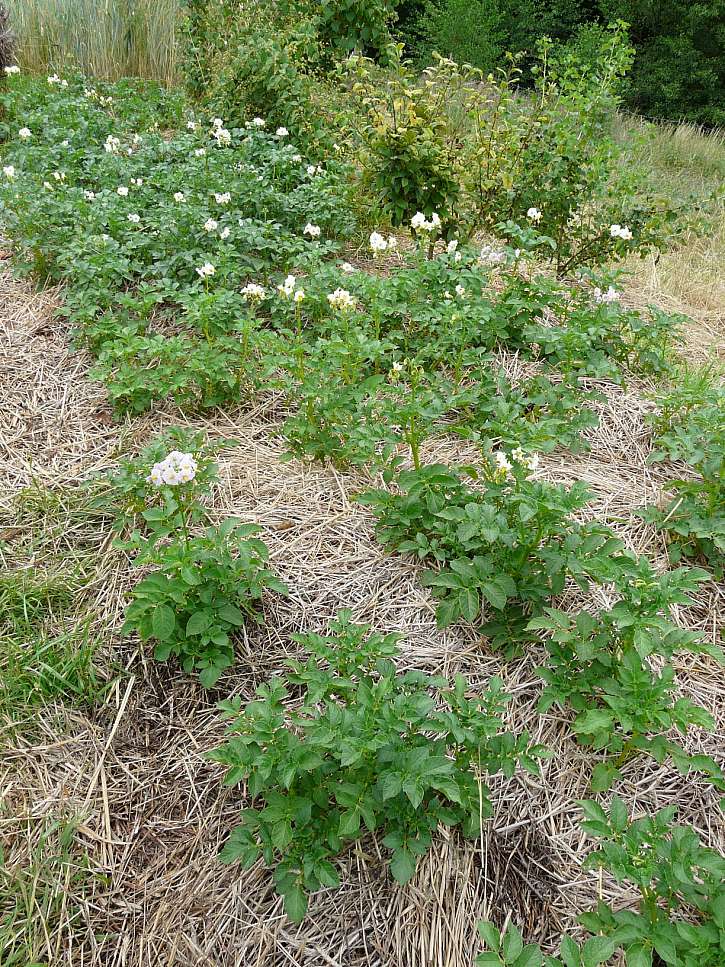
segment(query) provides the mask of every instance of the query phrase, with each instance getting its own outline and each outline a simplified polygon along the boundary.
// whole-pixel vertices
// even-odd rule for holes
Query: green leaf
[[[513,964],[523,951],[523,938],[518,928],[511,924],[508,929],[503,939],[502,949],[504,958],[506,964]]]
[[[646,947],[641,943],[637,943],[625,949],[625,958],[627,967],[652,967],[652,948]]]
[[[394,878],[399,884],[404,885],[410,880],[414,873],[416,864],[415,858],[411,852],[404,848],[394,851],[390,864],[391,872]]]
[[[563,936],[560,947],[560,956],[566,967],[580,967],[581,963],[579,947],[569,936]]]
[[[212,619],[208,612],[202,611],[198,611],[191,615],[186,626],[186,636],[189,637],[202,634],[212,625]]]
[[[515,962],[514,967],[542,967],[543,957],[540,947],[535,944],[530,944],[525,946],[522,952]]]
[[[587,940],[582,950],[582,959],[583,967],[597,967],[611,957],[616,949],[616,945],[614,941],[607,937],[601,936],[596,936]]]
[[[152,629],[154,637],[162,641],[168,640],[173,634],[176,627],[176,616],[174,610],[166,604],[159,604],[154,610],[152,621]]]
[[[592,772],[592,777],[591,788],[593,792],[603,792],[608,790],[620,775],[619,771],[613,765],[606,763],[597,763]]]
[[[237,626],[244,625],[245,617],[242,611],[234,605],[228,604],[222,607],[218,612],[220,617],[231,624]]]
[[[615,831],[621,832],[627,827],[628,821],[628,813],[626,805],[621,798],[615,796],[612,800],[610,811],[611,824]]]
[[[476,960],[476,967],[501,967],[503,962],[497,953],[491,952],[486,952],[479,955]]]
[[[293,885],[284,893],[284,907],[288,917],[294,922],[299,922],[303,920],[307,911],[308,905],[308,897],[302,888],[298,885]]]
[[[500,945],[500,932],[496,926],[492,923],[487,921],[478,922],[478,932],[485,943],[494,950],[498,950]]]

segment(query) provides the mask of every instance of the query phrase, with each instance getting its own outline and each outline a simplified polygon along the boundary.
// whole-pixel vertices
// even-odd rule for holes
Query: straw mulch
[[[7,864],[0,885],[0,924],[15,881],[29,870],[36,889],[27,906],[42,944],[36,956],[52,964],[115,967],[267,967],[289,965],[312,967],[470,967],[479,948],[475,922],[489,916],[502,925],[509,918],[552,952],[563,927],[576,931],[575,916],[602,896],[624,906],[636,902],[635,893],[580,867],[589,846],[580,832],[577,800],[587,797],[592,756],[571,741],[567,714],[535,712],[541,685],[534,672],[541,652],[505,663],[468,629],[437,630],[430,596],[418,586],[416,565],[384,554],[374,538],[371,516],[351,500],[367,479],[283,460],[273,400],[194,423],[214,436],[235,438],[241,445],[223,453],[216,511],[260,523],[276,569],[291,589],[289,599],[269,599],[264,623],[241,637],[236,668],[209,694],[173,666],[157,665],[140,647],[118,636],[125,593],[135,578],[122,554],[112,547],[107,521],[87,511],[77,489],[82,482],[113,465],[118,453],[134,451],[163,425],[187,423],[179,412],[160,412],[121,424],[111,420],[102,386],[87,379],[88,357],[72,350],[62,324],[51,317],[56,293],[35,294],[5,273],[0,279],[0,550],[4,564],[61,561],[84,547],[98,556],[78,598],[78,612],[91,613],[100,666],[112,687],[99,708],[48,708],[32,719],[0,721],[0,836]],[[344,887],[314,896],[307,919],[297,927],[285,918],[268,871],[259,865],[246,872],[220,865],[216,856],[242,805],[241,791],[220,786],[221,769],[203,757],[225,734],[215,701],[231,693],[247,696],[296,649],[289,636],[298,629],[323,629],[341,606],[380,629],[404,632],[404,665],[450,675],[461,670],[476,689],[500,674],[512,695],[508,726],[529,731],[554,752],[538,779],[522,775],[492,783],[495,814],[479,843],[443,831],[406,889],[394,885],[383,862],[384,848],[371,837],[342,858]],[[653,530],[632,516],[633,507],[659,499],[671,469],[647,466],[649,387],[632,381],[626,390],[605,384],[600,427],[591,434],[591,451],[579,457],[559,450],[542,460],[542,476],[558,481],[586,480],[594,494],[591,514],[612,521],[631,547],[666,565],[663,545]],[[681,819],[694,825],[708,844],[722,845],[715,794],[707,783],[642,758],[630,764],[617,790],[637,814],[677,802]],[[694,729],[686,742],[692,752],[721,752],[725,712],[720,671],[709,659],[684,656],[675,661],[682,691],[714,713],[722,727],[713,735]],[[695,607],[678,613],[677,620],[716,641],[725,607],[723,587],[704,585]],[[66,863],[53,862],[56,822],[74,829]],[[459,445],[444,440],[429,449],[426,459],[454,460],[466,455]],[[52,487],[61,497],[51,510],[36,496]],[[581,592],[570,591],[562,604],[570,608],[587,603]],[[589,604],[604,605],[608,595],[599,589]]]

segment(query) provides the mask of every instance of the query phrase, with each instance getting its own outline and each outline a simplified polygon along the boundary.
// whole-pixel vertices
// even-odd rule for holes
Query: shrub
[[[392,0],[322,0],[313,6],[317,10],[319,35],[322,41],[330,44],[335,51],[346,54],[354,50],[369,56],[380,56],[384,54],[390,42],[388,25],[393,15]]]
[[[398,673],[392,660],[398,653],[396,634],[380,635],[366,626],[352,624],[348,613],[341,613],[329,636],[310,634],[294,636],[312,657],[288,662],[291,671],[257,687],[258,698],[242,709],[240,698],[221,704],[232,720],[230,739],[210,756],[228,767],[226,782],[232,786],[242,782],[260,806],[245,808],[221,854],[222,860],[252,866],[261,854],[267,865],[275,865],[274,881],[291,919],[301,920],[307,910],[307,892],[340,885],[339,873],[333,861],[349,844],[375,832],[390,852],[390,871],[398,883],[406,883],[413,875],[418,858],[427,852],[438,824],[461,828],[465,835],[475,836],[492,812],[488,790],[480,775],[514,772],[517,763],[536,774],[535,758],[545,753],[541,747],[529,745],[528,736],[501,732],[501,716],[507,699],[499,679],[492,679],[485,694],[468,695],[466,682],[460,675],[450,689],[445,681],[416,671]]]

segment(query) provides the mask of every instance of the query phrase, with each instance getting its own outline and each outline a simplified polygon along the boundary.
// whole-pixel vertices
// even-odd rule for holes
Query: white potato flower
[[[155,464],[145,480],[157,487],[164,485],[173,486],[192,482],[195,478],[198,469],[198,465],[192,454],[173,451],[163,460]]]
[[[497,473],[506,478],[511,474],[512,469],[512,465],[503,451],[496,451],[493,455],[496,465]]]
[[[302,233],[307,235],[311,238],[316,238],[320,237],[321,232],[321,228],[314,224],[308,222],[305,226]]]
[[[289,132],[287,128],[283,126],[277,127],[276,134],[277,138],[283,138],[288,136]]]
[[[216,269],[211,263],[208,262],[196,269],[197,274],[202,278],[206,278],[215,275]]]
[[[17,65],[9,65],[4,68],[4,72],[6,76],[10,76],[15,75],[20,73],[20,67]]]
[[[279,293],[287,298],[292,298],[294,294],[296,280],[295,276],[290,274],[286,278],[284,282],[277,286],[277,290]]]
[[[214,218],[210,218],[204,223],[203,227],[208,233],[215,231],[218,227],[218,223]]]
[[[186,201],[186,197],[184,192],[178,191],[173,194],[174,201],[178,203],[182,203]]]
[[[18,132],[18,136],[23,140],[27,140],[32,137],[32,133],[30,129],[26,127],[21,127]]]
[[[140,216],[136,213],[129,213],[127,217],[129,221],[137,225],[140,221]]]
[[[231,200],[231,196],[230,192],[218,193],[215,192],[214,195],[215,200],[218,204],[223,205],[229,204]]]
[[[338,288],[333,292],[328,294],[327,298],[332,308],[343,312],[354,308],[356,303],[354,298],[349,291],[342,288]]]
[[[231,230],[229,226],[225,226],[220,233],[220,239],[225,240],[229,238],[231,233]]]
[[[484,245],[480,253],[479,260],[484,264],[496,265],[504,262],[506,258],[506,253],[501,250],[495,250],[491,245]]]
[[[386,250],[388,246],[388,244],[384,236],[379,233],[374,231],[371,234],[369,238],[369,245],[373,253],[374,257]]]
[[[129,193],[128,187],[124,186],[119,186],[116,190],[117,194],[122,197],[127,197]]]
[[[264,287],[258,283],[250,282],[245,285],[241,290],[241,294],[250,301],[262,301],[266,296],[266,291]]]
[[[16,171],[13,165],[8,165],[3,167],[3,174],[6,179],[10,180],[15,179]]]
[[[610,285],[607,290],[603,291],[600,287],[595,287],[593,294],[595,302],[602,304],[611,304],[620,300],[620,294],[614,287]]]
[[[542,216],[542,211],[535,207],[530,207],[527,211],[527,218],[533,222],[537,223],[541,220]]]
[[[202,157],[206,155],[206,150],[203,148],[199,148],[195,149],[194,154],[197,157]]]
[[[94,192],[89,190],[84,190],[83,193],[85,200],[90,201],[94,201],[96,196]]]

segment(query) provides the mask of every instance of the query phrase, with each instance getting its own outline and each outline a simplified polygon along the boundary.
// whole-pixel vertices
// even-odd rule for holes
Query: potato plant
[[[291,919],[300,920],[306,915],[309,892],[339,886],[340,875],[334,859],[366,835],[376,833],[388,852],[391,875],[402,885],[413,877],[418,859],[428,851],[438,824],[460,828],[465,835],[476,836],[492,809],[484,776],[502,772],[510,777],[518,765],[534,773],[544,749],[531,743],[527,735],[503,731],[501,717],[507,700],[501,680],[492,679],[484,693],[473,692],[460,675],[454,683],[416,671],[399,672],[393,659],[398,658],[397,635],[383,635],[351,622],[349,613],[341,614],[328,635],[311,634],[294,636],[310,657],[288,662],[289,671],[257,687],[257,698],[243,707],[240,698],[222,704],[231,721],[229,739],[210,756],[227,767],[226,782],[230,785],[244,784],[254,805],[245,807],[222,852],[222,860],[252,866],[260,856],[274,869],[274,881]]]

